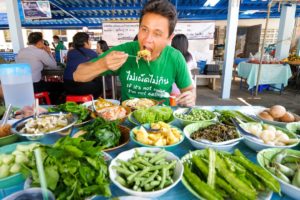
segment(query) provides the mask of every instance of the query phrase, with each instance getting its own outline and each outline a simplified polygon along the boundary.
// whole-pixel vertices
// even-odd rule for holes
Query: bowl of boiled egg
[[[250,148],[256,151],[259,151],[268,148],[291,148],[297,145],[298,145],[299,141],[296,134],[293,133],[285,129],[272,125],[264,123],[254,122],[250,122],[252,123],[243,123],[239,124],[238,129],[240,132],[244,137],[244,143]]]

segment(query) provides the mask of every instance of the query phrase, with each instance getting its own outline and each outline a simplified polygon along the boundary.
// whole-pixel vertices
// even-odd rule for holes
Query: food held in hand
[[[147,60],[149,60],[151,56],[151,52],[149,50],[146,49],[138,51],[137,55],[139,58],[143,58]]]

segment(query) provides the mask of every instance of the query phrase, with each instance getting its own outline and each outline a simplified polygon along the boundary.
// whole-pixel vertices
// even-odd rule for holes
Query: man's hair
[[[89,40],[89,35],[87,33],[83,32],[80,32],[76,33],[73,37],[73,47],[76,49],[83,47],[84,47],[84,43],[86,42],[87,44]]]
[[[28,44],[30,45],[34,45],[38,43],[39,41],[43,41],[43,36],[41,32],[31,32],[28,37]]]
[[[59,40],[60,39],[59,36],[55,35],[54,34],[53,39],[55,39]]]
[[[142,19],[144,15],[148,13],[152,13],[160,15],[168,19],[169,23],[169,36],[173,33],[177,22],[177,14],[174,5],[167,0],[149,0],[144,6],[142,11],[141,12],[140,20],[139,23],[141,24]]]

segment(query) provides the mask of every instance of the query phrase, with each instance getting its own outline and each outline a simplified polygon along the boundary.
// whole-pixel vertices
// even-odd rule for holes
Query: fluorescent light
[[[259,12],[259,10],[249,10],[245,11],[241,14],[249,15],[253,14],[257,12]]]
[[[204,4],[203,6],[208,7],[209,6],[213,7],[221,0],[207,0]]]

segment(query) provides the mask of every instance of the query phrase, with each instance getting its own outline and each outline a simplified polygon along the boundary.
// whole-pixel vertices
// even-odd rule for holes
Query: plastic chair
[[[85,102],[92,101],[93,97],[91,94],[87,94],[89,95],[79,95],[81,96],[73,95],[67,95],[66,97],[66,101],[69,102],[83,103]]]
[[[49,97],[49,93],[45,91],[45,92],[34,93],[34,97],[37,99],[39,99],[39,100],[40,105],[43,99],[47,105],[51,105],[51,102]]]

